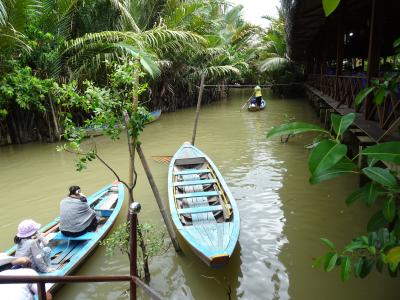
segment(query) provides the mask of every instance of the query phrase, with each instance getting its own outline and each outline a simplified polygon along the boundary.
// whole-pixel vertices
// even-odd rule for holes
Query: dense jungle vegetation
[[[205,73],[207,84],[249,83],[253,84],[277,81],[277,77],[290,77],[292,72],[286,57],[282,11],[278,20],[271,19],[271,26],[266,30],[244,21],[241,15],[242,6],[234,6],[223,0],[189,0],[151,0],[147,1],[113,0],[0,0],[0,144],[23,143],[34,141],[58,141],[63,133],[63,124],[67,115],[82,126],[92,113],[86,104],[103,96],[111,87],[108,79],[115,65],[124,63],[129,60],[139,62],[141,70],[146,74],[142,81],[148,85],[140,100],[148,109],[158,108],[173,110],[194,104],[198,89],[200,74]],[[224,95],[225,91],[223,87],[205,90],[204,101],[208,102]]]

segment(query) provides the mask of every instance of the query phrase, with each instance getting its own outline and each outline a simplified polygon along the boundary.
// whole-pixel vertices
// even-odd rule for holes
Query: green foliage
[[[17,63],[12,64],[13,71],[7,74],[0,79],[0,108],[2,111],[1,116],[6,117],[8,109],[13,107],[13,105],[17,105],[20,109],[27,110],[34,110],[44,113],[46,110],[46,106],[49,98],[57,87],[57,85],[53,79],[40,79],[33,75],[30,67],[20,67]]]
[[[329,134],[329,132],[319,126],[302,122],[290,122],[292,123],[285,124],[278,126],[272,128],[267,134],[267,138],[269,138],[277,136],[281,136],[290,134],[295,135],[300,133],[309,132],[319,132]]]
[[[76,170],[80,171],[86,168],[87,163],[98,157],[96,145],[92,144],[88,150],[82,149],[81,144],[89,131],[94,128],[114,140],[118,139],[125,126],[129,136],[137,140],[145,125],[149,121],[151,116],[147,110],[139,104],[137,98],[147,89],[147,84],[141,84],[140,79],[145,75],[140,70],[139,65],[131,61],[128,61],[122,64],[111,64],[113,71],[109,77],[109,83],[110,89],[102,88],[95,86],[92,82],[84,81],[84,92],[79,92],[75,82],[62,85],[58,90],[58,98],[61,105],[67,110],[81,109],[90,115],[83,124],[75,124],[70,113],[64,114],[64,138],[68,142],[61,147],[57,147],[59,151],[68,151],[76,154]]]
[[[356,116],[355,113],[350,113],[344,116],[341,116],[337,114],[331,114],[331,119],[333,128],[336,133],[338,137],[341,137],[343,134],[354,121]]]
[[[372,86],[366,87],[356,96],[355,101],[356,105],[361,105],[364,100],[373,92],[374,96],[372,101],[377,105],[381,105],[388,94],[392,93],[396,93],[397,89],[398,75],[394,74],[385,74],[383,81],[377,80],[372,80]]]
[[[324,140],[317,145],[312,151],[309,158],[309,169],[312,174],[319,174],[328,169],[329,169],[335,165],[346,155],[347,151],[347,146],[339,143],[335,143],[334,141],[330,140]]]
[[[374,158],[378,160],[381,160],[398,164],[400,164],[400,152],[399,143],[397,142],[386,142],[388,143],[379,144],[366,148],[362,151],[362,155],[366,155],[365,156]]]
[[[141,241],[140,236],[142,236],[146,246],[146,256],[148,260],[158,255],[167,250],[167,246],[165,237],[166,235],[165,231],[158,226],[148,223],[138,225],[138,230],[142,233],[138,235],[137,246],[138,274],[142,273],[143,255],[140,245]],[[100,245],[105,246],[107,256],[111,257],[118,251],[123,254],[129,254],[130,227],[128,222],[120,224],[107,238],[100,242]]]
[[[336,9],[340,3],[341,0],[322,0],[323,10],[324,8],[325,16],[327,17],[336,10]]]
[[[353,275],[358,278],[365,278],[375,266],[380,273],[386,265],[391,276],[396,276],[398,272],[400,252],[400,216],[398,208],[398,203],[400,188],[396,172],[376,165],[381,161],[386,161],[398,164],[400,159],[400,142],[389,142],[367,147],[359,154],[368,158],[369,165],[361,169],[352,161],[359,156],[350,159],[347,155],[347,146],[340,142],[342,135],[354,121],[356,114],[349,114],[344,116],[332,115],[332,127],[336,135],[332,135],[315,125],[300,122],[284,124],[274,128],[268,132],[267,137],[281,136],[291,134],[296,134],[301,132],[314,131],[325,133],[311,146],[312,150],[309,156],[308,165],[310,173],[310,183],[314,184],[343,175],[352,173],[363,174],[368,177],[371,181],[348,196],[345,202],[349,205],[357,201],[361,201],[369,207],[379,208],[368,222],[367,228],[368,235],[356,237],[341,250],[337,249],[333,242],[325,238],[320,239],[329,249],[329,252],[315,260],[313,267],[318,267],[323,262],[325,271],[328,272],[340,265],[341,280],[346,281]]]

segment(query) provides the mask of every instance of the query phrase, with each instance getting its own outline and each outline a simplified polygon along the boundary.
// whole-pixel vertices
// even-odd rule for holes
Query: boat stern
[[[210,261],[209,263],[212,268],[219,268],[227,264],[230,258],[231,257],[227,254],[225,253],[223,254],[215,255],[211,257],[210,256]]]

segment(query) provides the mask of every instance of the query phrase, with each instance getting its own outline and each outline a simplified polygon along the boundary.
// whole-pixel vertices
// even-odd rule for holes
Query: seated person
[[[18,258],[10,256],[0,252],[0,276],[6,276],[4,275],[15,276],[38,276],[39,274],[34,270],[29,268],[31,262],[28,257],[20,257]],[[6,296],[9,300],[33,300],[35,295],[37,295],[37,284],[33,283],[23,283],[19,284],[0,284],[0,295]],[[47,292],[46,295],[46,300],[52,300],[52,295]]]
[[[95,211],[88,205],[86,197],[82,194],[79,186],[71,186],[69,189],[69,196],[61,201],[60,206],[60,230],[65,236],[76,237],[82,235],[87,232],[96,230],[98,224],[98,220]]]
[[[10,256],[4,253],[0,253],[0,272],[1,272],[8,269],[15,268],[26,267],[30,267],[31,265],[31,260],[27,257],[16,257]]]
[[[39,272],[46,273],[52,272],[55,270],[51,266],[50,257],[51,249],[45,245],[47,245],[47,241],[43,237],[39,235],[38,230],[40,229],[41,225],[33,220],[29,219],[21,222],[18,227],[18,231],[15,237],[14,236],[14,241],[17,246],[15,256],[18,257],[28,257],[32,263],[32,268]]]

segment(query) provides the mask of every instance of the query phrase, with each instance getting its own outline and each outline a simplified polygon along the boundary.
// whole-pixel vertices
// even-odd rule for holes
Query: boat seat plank
[[[51,239],[54,240],[62,240],[79,241],[90,240],[94,238],[96,236],[95,232],[86,232],[85,234],[75,237],[71,237],[63,235],[61,232],[59,232]]]
[[[222,210],[222,206],[221,205],[211,206],[207,205],[209,206],[192,207],[188,208],[178,209],[178,213],[181,214],[196,214],[201,213],[218,211]]]
[[[97,209],[104,210],[110,210],[118,199],[118,194],[116,193],[112,194],[108,197],[108,199]]]
[[[64,243],[58,246],[62,246],[56,251],[59,253],[56,253],[55,249],[52,250],[51,257],[52,257],[56,255],[58,256],[51,260],[52,265],[57,265],[74,249],[78,243],[79,242],[71,242],[67,243]],[[61,247],[61,252],[60,250]]]
[[[187,157],[183,158],[177,158],[175,161],[175,165],[177,166],[192,165],[201,164],[205,162],[205,158],[203,157]]]
[[[214,179],[208,179],[204,180],[200,180],[180,181],[174,183],[174,186],[178,186],[193,185],[198,185],[211,184],[216,183],[216,180]]]
[[[206,169],[186,169],[188,170],[179,171],[174,173],[174,175],[182,175],[197,174],[210,173],[210,170]]]
[[[175,195],[176,199],[187,198],[195,198],[204,197],[219,196],[219,192],[217,191],[211,191],[207,192],[197,192],[187,193],[179,194]]]
[[[57,260],[52,260],[52,265],[61,265],[68,261],[86,245],[86,243],[82,242],[76,244],[70,252],[65,255],[60,256],[55,259]]]

